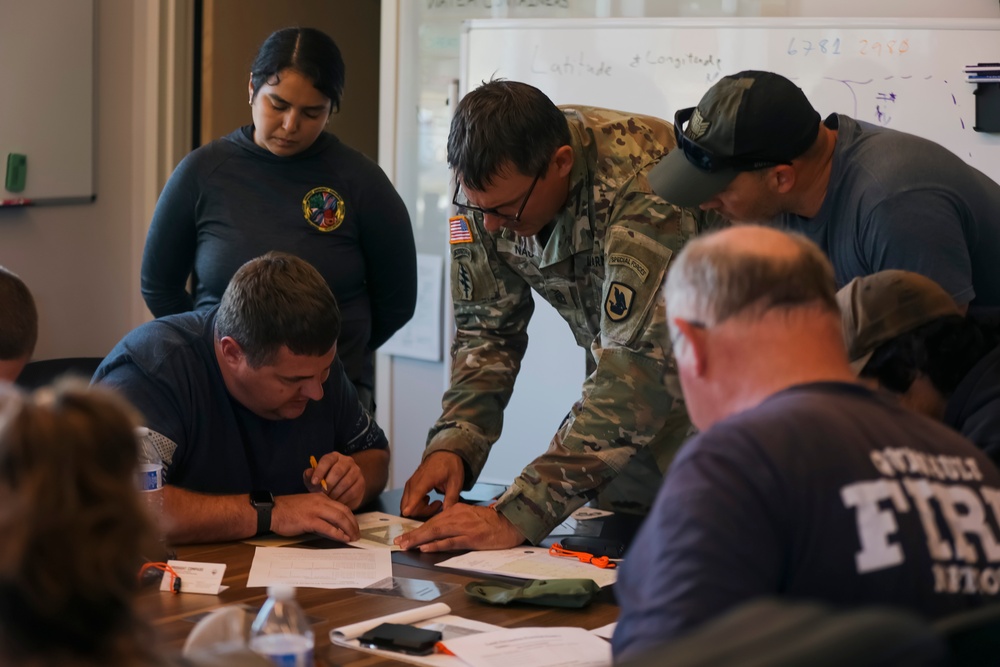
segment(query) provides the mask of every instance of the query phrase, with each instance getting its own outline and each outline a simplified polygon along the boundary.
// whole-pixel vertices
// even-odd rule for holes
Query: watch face
[[[250,503],[255,506],[262,505],[274,505],[274,500],[273,495],[270,491],[255,490],[250,492]]]

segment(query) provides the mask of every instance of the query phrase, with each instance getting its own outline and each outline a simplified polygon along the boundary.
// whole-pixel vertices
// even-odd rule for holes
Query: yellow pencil
[[[310,455],[310,464],[314,469],[317,467],[318,463],[315,456]],[[325,478],[321,480],[321,485],[324,491],[328,491],[328,486]]]

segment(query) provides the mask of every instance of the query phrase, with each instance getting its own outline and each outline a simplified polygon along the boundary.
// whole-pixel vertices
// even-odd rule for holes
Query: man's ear
[[[252,72],[251,76],[248,82],[248,96],[249,104],[253,105],[252,104],[254,93],[252,77]]]
[[[234,368],[245,362],[245,356],[239,343],[231,337],[226,336],[220,339],[219,344],[222,358],[230,368]]]
[[[568,176],[572,169],[574,161],[574,153],[573,148],[569,145],[563,145],[556,150],[552,159],[556,169],[556,174],[561,178]]]
[[[707,331],[705,327],[697,325],[688,320],[680,318],[674,318],[673,323],[685,340],[683,344],[689,347],[688,353],[692,359],[694,374],[698,377],[704,377],[708,370],[707,345]]]
[[[797,175],[795,169],[792,165],[778,165],[772,169],[772,173],[770,177],[771,187],[777,194],[783,195],[789,193],[794,187],[797,179]]]

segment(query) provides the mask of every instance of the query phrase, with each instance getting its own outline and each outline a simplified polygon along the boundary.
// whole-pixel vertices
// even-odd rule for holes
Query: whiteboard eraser
[[[24,190],[26,181],[26,156],[18,153],[10,153],[7,157],[7,166],[5,182],[5,187],[8,192],[21,192]]]

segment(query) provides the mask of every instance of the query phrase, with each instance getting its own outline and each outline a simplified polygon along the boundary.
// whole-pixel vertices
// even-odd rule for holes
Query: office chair
[[[952,657],[951,665],[955,667],[985,667],[997,665],[1000,661],[1000,604],[993,604],[981,608],[948,616],[933,623],[933,630],[946,644]]]
[[[15,384],[27,390],[32,390],[50,384],[58,378],[65,376],[77,377],[88,382],[102,361],[104,357],[72,357],[41,360],[28,363],[18,377]]]
[[[684,636],[622,663],[619,667],[804,667],[951,667],[944,643],[930,628],[926,621],[902,609],[872,606],[851,610],[837,610],[821,603],[769,598],[762,598],[746,603],[706,623]]]

